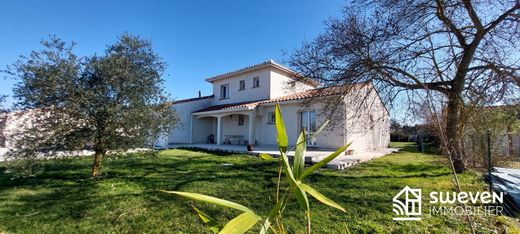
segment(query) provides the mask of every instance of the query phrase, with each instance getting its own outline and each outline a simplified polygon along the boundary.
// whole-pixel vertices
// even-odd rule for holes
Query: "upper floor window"
[[[245,80],[240,80],[239,86],[239,90],[245,90]]]
[[[229,98],[229,84],[223,84],[225,85],[221,85],[220,90],[220,97],[221,99],[225,99]]]
[[[254,77],[253,80],[253,88],[260,87],[260,82],[259,77]]]
[[[275,113],[273,112],[268,112],[268,119],[267,123],[270,124],[274,124],[275,122]]]

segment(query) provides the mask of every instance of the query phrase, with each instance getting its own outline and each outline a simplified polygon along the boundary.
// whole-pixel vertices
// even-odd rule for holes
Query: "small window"
[[[275,122],[275,116],[274,112],[268,112],[268,122],[266,123],[270,124],[274,124]]]
[[[254,77],[253,80],[253,88],[260,87],[260,84],[259,77]]]
[[[229,84],[223,84],[225,85],[221,85],[221,99],[225,99],[229,98]]]
[[[242,115],[238,115],[238,125],[240,126],[244,125],[244,116]]]
[[[245,80],[240,80],[239,86],[239,90],[245,90]]]

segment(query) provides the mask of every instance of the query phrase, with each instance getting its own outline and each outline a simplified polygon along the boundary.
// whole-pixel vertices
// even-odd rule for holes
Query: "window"
[[[225,99],[229,98],[229,84],[223,84],[225,85],[221,85],[220,91],[221,93],[220,92],[220,97],[221,99]]]
[[[245,90],[245,80],[240,80],[239,86],[239,90]]]
[[[314,136],[317,130],[316,117],[316,112],[314,111],[302,111],[304,112],[300,112],[300,119],[301,129],[306,131],[307,146],[308,145],[316,145],[316,137]]]
[[[254,77],[253,80],[253,88],[260,87],[260,84],[259,77]]]
[[[238,115],[238,125],[240,126],[244,125],[244,116],[242,115]]]
[[[275,122],[275,116],[274,112],[268,112],[268,122],[266,123],[270,124],[274,124]]]

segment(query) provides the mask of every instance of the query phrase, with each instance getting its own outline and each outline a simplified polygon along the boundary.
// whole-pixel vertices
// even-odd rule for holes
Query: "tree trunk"
[[[105,153],[105,151],[103,150],[95,150],[94,162],[92,168],[92,177],[95,178],[100,176],[101,172],[101,165],[102,159]]]
[[[459,121],[461,105],[462,104],[460,98],[454,93],[450,93],[448,100],[447,114],[446,131],[446,137],[447,141],[446,143],[447,147],[446,151],[451,157],[453,161],[453,165],[456,173],[462,173],[465,169],[465,164],[463,155],[462,142],[462,138],[461,133],[459,127]]]

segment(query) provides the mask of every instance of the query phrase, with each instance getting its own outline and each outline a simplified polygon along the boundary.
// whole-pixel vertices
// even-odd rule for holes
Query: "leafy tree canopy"
[[[107,151],[118,152],[154,144],[154,140],[176,123],[177,118],[169,103],[168,97],[163,89],[164,83],[162,76],[166,66],[165,62],[153,51],[151,42],[129,34],[121,34],[115,44],[107,46],[104,54],[85,57],[79,57],[73,53],[74,43],[70,45],[55,37],[42,42],[43,50],[32,52],[29,56],[20,58],[7,72],[19,81],[14,88],[14,95],[17,100],[16,106],[20,115],[31,116],[23,119],[25,128],[17,133],[16,150],[10,154],[16,159],[31,159],[43,155],[50,155],[60,151],[69,151],[83,149],[90,146],[95,150],[92,176],[99,176],[101,161]]]

